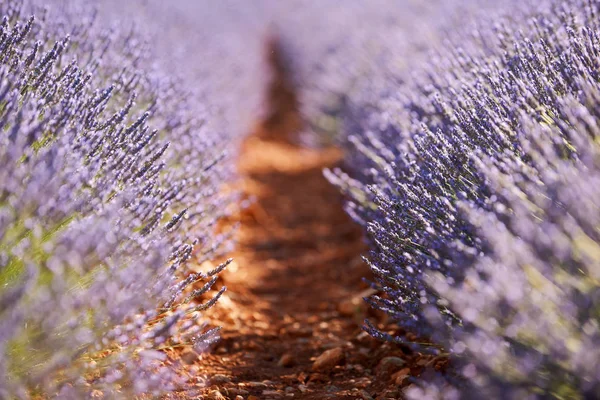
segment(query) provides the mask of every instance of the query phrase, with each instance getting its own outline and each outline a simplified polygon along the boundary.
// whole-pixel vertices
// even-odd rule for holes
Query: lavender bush
[[[600,371],[598,367],[600,335],[599,239],[598,234],[599,205],[598,200],[598,112],[597,103],[600,93],[596,84],[580,82],[583,90],[578,97],[567,96],[558,101],[557,116],[550,125],[540,125],[538,120],[522,119],[518,132],[527,162],[510,155],[474,158],[496,196],[491,211],[460,203],[461,214],[475,227],[487,250],[466,273],[463,281],[450,284],[438,274],[431,276],[427,281],[461,316],[462,322],[443,343],[463,360],[459,363],[462,373],[469,378],[472,386],[468,393],[473,397],[494,397],[525,398],[535,393],[557,398],[596,398],[600,393]]]
[[[194,273],[187,270],[186,261],[193,257],[196,264],[211,258],[223,239],[211,234],[211,227],[232,198],[222,196],[219,186],[231,175],[231,166],[222,159],[230,136],[214,129],[219,123],[214,110],[220,105],[202,103],[202,81],[180,80],[172,68],[167,70],[159,52],[134,30],[107,29],[90,2],[58,2],[45,9],[37,2],[1,2],[0,54],[0,290],[0,398],[27,398],[39,394],[79,399],[97,389],[106,396],[130,398],[132,394],[169,390],[182,381],[162,349],[187,345],[200,353],[215,339],[216,330],[205,331],[196,323],[199,313],[216,302],[224,288],[205,303],[196,301],[209,291],[226,263],[211,271]]]
[[[599,344],[598,231],[599,206],[596,190],[598,162],[598,5],[594,2],[573,0],[566,2],[523,3],[484,17],[476,29],[459,32],[401,83],[389,77],[387,91],[374,94],[367,84],[349,100],[344,116],[348,141],[355,145],[348,155],[352,169],[329,171],[326,175],[349,196],[348,212],[366,227],[374,249],[368,259],[383,295],[369,299],[372,305],[387,312],[400,326],[443,345],[453,357],[459,375],[449,377],[451,388],[430,387],[410,389],[413,398],[594,398],[600,396],[600,372],[597,365]],[[377,337],[401,342],[426,352],[440,353],[440,346],[409,342],[405,337],[392,337],[367,324],[367,330]]]

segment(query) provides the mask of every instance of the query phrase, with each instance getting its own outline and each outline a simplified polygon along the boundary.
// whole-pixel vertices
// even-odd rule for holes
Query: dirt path
[[[335,166],[341,159],[340,151],[333,148],[314,150],[294,146],[289,139],[299,127],[293,93],[280,78],[270,87],[271,114],[243,144],[239,164],[243,193],[254,202],[238,216],[241,223],[237,238],[235,261],[221,277],[229,289],[209,315],[214,324],[222,326],[222,339],[212,353],[204,356],[196,365],[196,372],[208,378],[207,386],[202,391],[203,398],[214,399],[395,399],[400,397],[400,387],[408,384],[410,375],[417,375],[430,360],[388,344],[378,343],[360,329],[369,311],[361,298],[371,291],[361,279],[370,272],[359,256],[366,251],[359,228],[343,213],[341,196],[322,176],[322,168]],[[371,318],[383,323],[385,318],[371,314]],[[275,59],[276,76],[280,76]]]
[[[253,136],[244,145],[239,169],[245,177],[243,185],[246,195],[256,199],[251,207],[243,212],[238,240],[238,253],[234,255],[236,262],[224,278],[229,290],[215,310],[215,320],[223,326],[222,340],[213,353],[202,360],[203,369],[212,376],[214,385],[207,391],[214,399],[220,396],[210,393],[217,391],[226,398],[256,396],[260,399],[289,397],[310,399],[343,398],[363,398],[360,390],[369,388],[373,381],[368,377],[379,357],[375,357],[378,345],[361,332],[360,326],[365,313],[365,308],[358,294],[367,288],[360,280],[369,272],[359,257],[364,250],[360,230],[343,214],[340,196],[322,176],[322,168],[331,166],[339,160],[340,153],[333,149],[318,151],[301,149],[280,141]],[[330,349],[331,365],[313,371],[314,359]]]

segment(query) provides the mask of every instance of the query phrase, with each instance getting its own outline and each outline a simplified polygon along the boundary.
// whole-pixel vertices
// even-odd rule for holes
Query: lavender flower
[[[26,2],[13,0],[0,4],[0,157],[0,397],[26,398],[38,394],[78,399],[97,389],[112,398],[169,390],[182,382],[163,349],[186,345],[201,353],[216,338],[217,329],[204,332],[196,322],[201,311],[214,304],[224,290],[219,291],[204,305],[197,299],[211,289],[216,275],[226,264],[212,271],[189,273],[187,260],[200,263],[214,256],[228,236],[214,236],[211,230],[217,218],[225,213],[235,196],[224,196],[219,186],[231,177],[232,167],[225,154],[236,132],[221,134],[228,121],[218,112],[227,102],[203,102],[202,95],[215,93],[185,69],[167,69],[167,61],[158,44],[154,48],[137,29],[107,29],[108,5],[94,12],[91,2],[62,1],[43,9],[38,1]],[[148,28],[149,21],[140,16],[135,22]]]

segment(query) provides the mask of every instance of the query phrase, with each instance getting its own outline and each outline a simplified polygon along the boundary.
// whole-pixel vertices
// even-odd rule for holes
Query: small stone
[[[252,340],[246,343],[246,348],[249,350],[262,350],[262,347],[256,342]]]
[[[313,336],[313,330],[308,327],[302,327],[300,328],[295,328],[287,331],[290,335],[296,338],[307,338]]]
[[[405,360],[401,358],[397,357],[384,357],[379,363],[376,370],[378,375],[385,376],[389,376],[394,373],[403,368],[406,364]]]
[[[243,396],[239,395],[238,394],[235,398],[235,400],[244,400]]]
[[[304,372],[300,372],[297,378],[299,382],[304,383],[307,381],[308,377],[308,375]]]
[[[263,396],[277,397],[281,397],[284,395],[280,392],[275,390],[264,390],[262,393]]]
[[[366,377],[364,377],[357,379],[353,384],[353,386],[357,387],[362,389],[367,387],[372,383],[370,379]]]
[[[211,381],[212,383],[217,384],[222,384],[231,382],[231,378],[225,375],[221,374],[216,374],[212,376]]]
[[[289,353],[284,353],[286,354],[283,354],[278,363],[279,366],[284,367],[290,367],[294,365],[295,363],[295,359],[293,355]]]
[[[208,398],[211,400],[227,400],[227,398],[217,390],[210,392]]]
[[[285,392],[287,393],[291,393],[295,391],[293,387],[289,386],[285,388]]]
[[[234,395],[244,396],[249,394],[249,391],[243,389],[235,388],[229,388],[228,391],[229,394]]]
[[[371,352],[372,351],[367,348],[363,347],[360,347],[358,351],[360,355],[362,355],[368,357]]]
[[[188,351],[187,351],[182,354],[182,359],[186,364],[191,365],[195,363],[198,359],[198,354],[194,351],[190,351],[192,350]]]
[[[420,359],[415,363],[419,366],[420,366],[424,367],[429,366],[432,361],[430,358],[424,357]]]
[[[261,389],[265,388],[265,390],[268,386],[268,385],[262,382],[247,382],[245,386],[256,389]]]
[[[309,388],[305,385],[301,384],[302,385],[298,385],[298,390],[299,388],[300,392],[305,393],[308,389]]]
[[[372,396],[366,391],[365,390],[361,390],[360,392],[362,400],[374,400]]]
[[[343,349],[339,347],[326,351],[319,356],[314,362],[312,368],[313,371],[326,371],[330,370],[334,367],[343,363],[345,359],[345,355]]]
[[[326,375],[318,373],[312,373],[310,376],[308,381],[311,382],[329,382],[330,380],[330,378]]]
[[[396,385],[402,385],[405,381],[410,375],[410,368],[404,368],[399,371],[395,372],[397,373],[392,374],[391,379]]]
[[[338,304],[337,309],[338,311],[341,316],[350,317],[355,315],[358,306],[351,301],[349,299],[348,301],[344,301]]]

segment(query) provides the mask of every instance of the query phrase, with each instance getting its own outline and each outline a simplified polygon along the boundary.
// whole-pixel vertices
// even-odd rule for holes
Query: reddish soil
[[[270,92],[271,114],[243,144],[239,164],[243,194],[253,202],[237,216],[241,224],[237,237],[235,260],[221,276],[228,290],[208,316],[214,324],[222,326],[222,339],[209,355],[202,356],[193,369],[197,375],[207,377],[206,387],[194,393],[209,399],[393,399],[400,398],[401,387],[410,383],[410,377],[418,374],[428,365],[440,364],[436,361],[396,346],[377,342],[361,330],[362,321],[367,316],[389,331],[394,326],[385,327],[385,318],[368,310],[361,297],[373,293],[361,279],[370,273],[360,256],[366,251],[360,228],[343,213],[341,195],[323,178],[322,169],[340,163],[341,153],[336,148],[310,149],[294,146],[291,139],[300,126],[293,92],[283,78],[280,64],[274,59],[276,78]],[[206,383],[196,378],[196,388]]]

